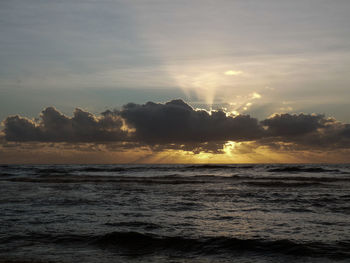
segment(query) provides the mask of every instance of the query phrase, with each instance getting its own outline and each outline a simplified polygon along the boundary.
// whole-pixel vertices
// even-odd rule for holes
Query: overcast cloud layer
[[[227,141],[244,142],[254,142],[258,145],[267,145],[271,147],[281,147],[281,145],[288,145],[293,149],[298,148],[311,150],[316,149],[326,149],[330,150],[350,148],[350,125],[338,121],[333,118],[327,118],[323,115],[313,114],[278,114],[261,121],[248,115],[239,115],[235,116],[223,111],[214,111],[196,110],[181,100],[173,100],[166,103],[126,104],[121,110],[108,110],[97,116],[80,109],[75,110],[72,117],[65,116],[53,107],[49,107],[41,112],[40,119],[32,120],[17,115],[7,117],[4,121],[4,136],[6,141],[25,142],[55,142],[78,143],[101,143],[118,142],[129,143],[131,148],[146,144],[156,150],[173,149],[180,149],[194,152],[198,151],[219,152]]]

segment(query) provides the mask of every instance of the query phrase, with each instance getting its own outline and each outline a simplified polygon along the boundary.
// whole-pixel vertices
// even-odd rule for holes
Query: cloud
[[[164,104],[149,102],[143,105],[131,104],[126,104],[119,113],[129,126],[136,129],[135,135],[137,140],[143,141],[151,144],[168,143],[208,142],[234,140],[240,141],[245,140],[253,140],[259,138],[263,131],[259,125],[258,120],[247,115],[239,115],[235,117],[229,116],[223,111],[211,111],[210,113],[204,110],[195,110],[187,104],[181,100],[173,100]]]
[[[112,114],[106,113],[100,117],[97,117],[90,113],[79,109],[74,110],[73,117],[65,116],[53,107],[49,107],[42,111],[40,117],[42,121],[34,121],[17,115],[7,117],[4,122],[5,127],[4,131],[6,140],[11,141],[28,142],[26,141],[49,142],[102,142],[126,140],[127,134],[122,128],[123,122],[119,117]]]
[[[315,149],[335,149],[350,148],[350,124],[345,124],[333,118],[327,118],[323,115],[317,114],[277,114],[261,122],[261,124],[265,126],[265,135],[260,141],[261,144],[274,145],[284,142],[289,143],[288,147],[294,148]]]
[[[228,141],[243,142],[249,146],[249,151],[253,151],[252,147],[266,147],[278,151],[316,150],[323,149],[333,150],[350,148],[350,124],[346,124],[319,114],[276,114],[260,122],[255,118],[248,115],[241,115],[233,116],[223,110],[210,111],[194,109],[182,100],[174,100],[164,103],[148,102],[144,104],[131,103],[124,105],[122,109],[113,111],[107,110],[98,116],[80,109],[75,110],[72,117],[68,117],[51,106],[43,110],[38,120],[33,120],[16,115],[7,117],[3,123],[5,128],[2,132],[2,142],[27,142],[64,143],[78,145],[82,143],[105,144],[105,148],[114,151],[141,148],[147,148],[154,152],[159,152],[167,150],[177,150],[196,153],[206,152],[211,153],[225,153],[225,145]],[[241,147],[243,152],[247,152],[247,149]]]
[[[309,115],[301,114],[297,115],[285,114],[276,114],[272,117],[262,121],[261,123],[267,127],[267,135],[276,136],[296,136],[306,134],[314,131],[324,126],[327,120],[324,119],[324,115]]]

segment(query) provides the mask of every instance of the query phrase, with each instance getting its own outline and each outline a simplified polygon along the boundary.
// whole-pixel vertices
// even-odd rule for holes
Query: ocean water
[[[44,262],[230,262],[350,262],[350,165],[43,165],[37,166],[15,165],[1,165],[0,170],[0,260],[30,260]]]

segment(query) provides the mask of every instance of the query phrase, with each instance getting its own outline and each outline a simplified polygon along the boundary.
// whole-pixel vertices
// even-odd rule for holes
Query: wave
[[[183,168],[194,169],[251,169],[255,167],[252,165],[216,165],[206,164],[204,165],[194,165],[186,166]]]
[[[132,222],[118,222],[112,223],[110,222],[105,224],[105,225],[113,227],[140,227],[148,230],[152,230],[161,228],[161,226],[160,225],[148,222],[134,221],[130,221]]]
[[[276,168],[268,169],[268,172],[283,172],[296,173],[300,172],[315,173],[329,172],[336,173],[345,173],[338,169],[328,169],[320,167],[308,167],[292,166],[288,166],[286,167],[280,167]]]
[[[87,167],[85,168],[81,168],[76,170],[76,171],[83,172],[121,172],[129,170],[127,168],[119,167],[111,167],[105,168],[107,167],[102,168],[96,167]]]
[[[350,177],[336,177],[324,176],[320,177],[310,176],[277,176],[279,177],[273,176],[234,176],[230,177],[233,178],[237,177],[241,179],[250,179],[258,181],[272,180],[276,180],[291,181],[312,182],[346,182],[350,181]]]
[[[13,178],[9,177],[0,179],[0,181],[22,182],[39,183],[114,183],[127,184],[131,183],[148,184],[167,184],[171,185],[184,184],[202,184],[211,183],[211,181],[199,180],[192,180],[189,178],[178,179],[172,178],[170,181],[169,179],[160,177],[156,178],[138,177],[140,178],[134,177],[131,178],[127,177],[123,178],[110,176],[74,176],[70,175],[68,176],[64,176],[60,177],[58,176],[32,177],[21,177]]]
[[[318,242],[299,243],[292,240],[276,240],[254,239],[242,239],[230,237],[224,237],[190,238],[175,236],[160,236],[152,234],[133,232],[112,232],[94,239],[90,243],[103,248],[123,250],[132,254],[137,254],[152,253],[167,250],[181,252],[205,254],[209,255],[221,253],[229,253],[247,251],[265,253],[277,253],[298,256],[321,257],[326,256],[332,258],[350,258],[350,241],[340,241],[333,244],[326,244]]]
[[[44,173],[45,174],[64,174],[68,173],[72,171],[72,169],[56,168],[37,168],[39,169],[35,169],[36,173],[40,174]]]
[[[197,170],[216,169],[214,170],[221,169],[231,169],[235,167],[222,166],[214,165],[203,165],[201,166],[191,166],[179,167],[173,166],[169,167],[155,166],[147,166],[125,167],[81,167],[65,168],[61,167],[49,168],[37,168],[23,169],[26,170],[33,170],[35,173],[48,175],[53,174],[69,174],[77,172],[96,173],[102,172],[103,173],[114,173],[112,172],[118,173],[122,172],[123,173],[146,172],[152,171],[161,172],[167,172],[174,171],[183,172]]]
[[[106,234],[97,236],[63,235],[56,236],[47,234],[37,234],[33,233],[29,236],[13,236],[6,239],[0,239],[0,243],[15,241],[19,239],[47,243],[56,243],[63,245],[71,246],[75,244],[79,245],[96,246],[102,249],[107,249],[125,255],[130,255],[134,256],[147,254],[162,253],[173,253],[182,255],[186,254],[205,255],[231,254],[245,252],[250,252],[268,254],[278,254],[291,255],[301,257],[326,257],[334,259],[345,259],[350,258],[350,240],[344,240],[330,243],[314,242],[297,242],[293,240],[242,239],[238,238],[221,236],[217,237],[206,237],[192,238],[180,236],[162,236],[148,233],[134,232],[112,232]]]
[[[255,182],[249,181],[251,182],[245,182],[246,185],[262,187],[283,187],[287,188],[292,187],[307,187],[318,186],[322,186],[323,184],[319,182],[291,182],[273,181],[269,181],[263,182],[261,181]]]
[[[107,183],[130,184],[167,184],[171,185],[182,184],[201,184],[225,182],[240,183],[250,185],[271,187],[275,186],[286,187],[290,187],[320,185],[328,183],[350,182],[350,177],[346,176],[274,176],[263,176],[247,174],[229,176],[211,175],[199,175],[195,174],[191,175],[173,174],[154,176],[147,176],[111,175],[81,175],[65,174],[42,174],[35,176],[13,176],[10,174],[2,174],[0,181],[39,183]]]
[[[54,174],[66,174],[78,172],[95,173],[101,172],[118,173],[122,173],[124,174],[136,172],[138,173],[151,171],[164,172],[186,172],[205,171],[209,170],[213,172],[223,170],[227,170],[227,172],[236,170],[239,171],[243,169],[255,171],[266,171],[276,173],[326,173],[349,174],[349,173],[336,168],[333,169],[328,167],[314,166],[310,167],[299,165],[289,166],[267,165],[238,165],[216,164],[204,164],[202,165],[53,165],[48,166],[16,165],[0,165],[0,170],[7,171],[21,171],[39,174],[43,174],[47,175]]]

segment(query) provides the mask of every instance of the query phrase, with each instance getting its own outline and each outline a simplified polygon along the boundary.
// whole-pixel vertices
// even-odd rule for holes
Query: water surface
[[[15,260],[27,259],[62,262],[184,262],[350,262],[350,165],[44,165],[36,166],[14,165],[2,165],[0,171],[0,258]]]

